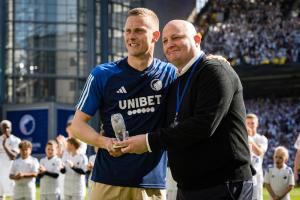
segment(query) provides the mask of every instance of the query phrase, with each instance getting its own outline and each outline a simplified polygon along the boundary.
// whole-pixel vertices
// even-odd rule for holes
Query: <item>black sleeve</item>
[[[201,76],[197,77],[200,73],[195,74],[196,81],[193,82],[196,88],[196,98],[192,105],[193,111],[193,116],[183,119],[176,127],[172,128],[170,127],[161,129],[155,132],[149,133],[148,138],[149,144],[152,151],[160,150],[161,148],[169,150],[176,149],[184,149],[194,144],[197,144],[201,140],[206,139],[212,136],[223,118],[228,112],[236,87],[233,86],[232,81],[233,81],[230,73],[220,65],[225,64],[216,61],[212,64],[205,65],[201,72]]]
[[[40,178],[42,178],[44,175],[44,173],[39,173],[38,176]]]
[[[76,172],[76,173],[81,174],[86,174],[86,173],[83,169],[79,168],[74,167],[70,168]]]
[[[88,175],[90,175],[91,171],[92,170],[87,170],[86,173]]]
[[[58,173],[48,172],[50,171],[46,171],[42,174],[49,176],[53,178],[58,178],[59,176],[59,174]]]
[[[59,171],[64,174],[66,173],[66,168],[64,167]]]

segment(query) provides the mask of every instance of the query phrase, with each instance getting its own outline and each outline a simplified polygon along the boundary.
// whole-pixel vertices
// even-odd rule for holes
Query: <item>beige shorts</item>
[[[100,183],[97,183],[92,181],[89,183],[91,183],[89,187],[90,191],[89,195],[88,200],[166,200],[166,190],[164,189],[153,189],[143,188],[125,187],[113,186]]]

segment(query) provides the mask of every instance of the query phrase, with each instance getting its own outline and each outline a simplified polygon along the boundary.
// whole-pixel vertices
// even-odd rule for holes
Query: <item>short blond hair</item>
[[[26,140],[22,140],[19,144],[19,149],[24,149],[22,148],[28,149],[32,149],[32,143],[30,141]]]
[[[259,121],[257,115],[253,113],[250,113],[246,115],[246,119],[253,119],[257,121],[258,122]]]
[[[246,118],[257,119],[258,119],[257,115],[253,113],[248,113],[250,114],[247,114]]]
[[[276,153],[279,152],[285,153],[284,154],[286,158],[286,162],[289,158],[289,153],[287,148],[283,146],[279,146],[275,148],[274,153],[274,157]]]
[[[132,16],[136,16],[149,17],[153,23],[156,29],[159,30],[159,19],[157,15],[156,15],[154,11],[151,10],[146,8],[138,7],[139,8],[134,8],[128,11],[128,17]]]

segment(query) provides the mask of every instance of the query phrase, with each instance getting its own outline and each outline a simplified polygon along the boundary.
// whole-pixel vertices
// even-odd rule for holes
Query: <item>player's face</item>
[[[69,153],[72,152],[76,151],[75,150],[74,144],[73,146],[71,143],[67,143],[67,147],[66,148]]]
[[[11,126],[9,124],[3,123],[1,127],[1,132],[7,136],[9,136],[11,133]]]
[[[166,57],[168,61],[175,65],[177,67],[183,67],[195,56],[194,51],[195,53],[195,41],[193,37],[194,36],[189,33],[188,34],[188,30],[181,26],[173,23],[168,23],[164,28],[162,34],[163,50]]]
[[[287,160],[286,155],[285,156],[284,152],[280,151],[277,151],[274,156],[274,161],[276,165],[277,168],[282,168],[284,164]]]
[[[20,156],[23,160],[24,159],[28,158],[31,154],[32,149],[30,148],[24,147],[20,149]]]
[[[56,150],[55,146],[51,145],[47,145],[46,148],[46,154],[48,158],[51,158],[57,154],[57,148]]]
[[[252,130],[256,130],[258,126],[258,120],[253,118],[247,118],[246,121],[246,126]]]
[[[159,32],[154,30],[153,22],[152,22],[150,17],[135,16],[131,16],[127,18],[126,23],[124,29],[124,38],[126,47],[128,51],[128,56],[137,57],[142,57],[146,55],[153,56],[154,46],[155,42],[158,40],[159,36]]]

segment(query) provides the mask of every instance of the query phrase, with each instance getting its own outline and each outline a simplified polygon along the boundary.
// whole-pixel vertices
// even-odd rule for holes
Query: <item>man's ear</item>
[[[159,40],[160,36],[160,32],[159,31],[155,31],[154,33],[153,31],[153,37],[152,41],[155,42],[157,42]]]
[[[202,37],[201,33],[197,33],[194,37],[194,39],[196,43],[196,44],[200,46],[202,38]]]

